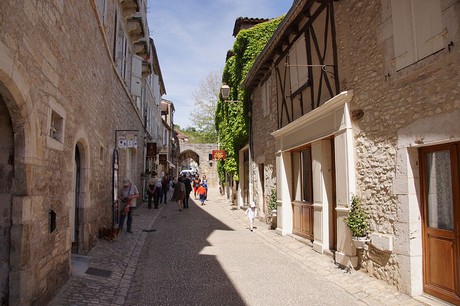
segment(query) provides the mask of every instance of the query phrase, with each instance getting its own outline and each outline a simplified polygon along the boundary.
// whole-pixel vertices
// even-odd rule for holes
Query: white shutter
[[[131,77],[131,95],[136,96],[140,97],[142,92],[142,59],[140,56],[134,55],[132,56]]]
[[[303,85],[307,83],[308,79],[307,54],[305,37],[303,34],[298,40],[296,45],[297,65],[298,65],[297,69],[298,77],[298,86],[300,87]]]
[[[297,69],[296,48],[294,43],[289,53],[289,64],[290,82],[291,92],[293,92],[297,90],[299,86],[298,81]]]
[[[414,40],[415,38],[413,30],[413,18],[411,6],[411,0],[391,0],[392,17],[393,25],[394,46],[395,54],[395,59],[396,71],[410,65],[416,61],[415,52],[415,45]]]
[[[442,49],[443,48],[443,44],[441,12],[441,5],[440,0],[412,0],[413,9],[415,18],[415,27],[417,51],[418,52],[417,57],[418,60],[422,59]]]

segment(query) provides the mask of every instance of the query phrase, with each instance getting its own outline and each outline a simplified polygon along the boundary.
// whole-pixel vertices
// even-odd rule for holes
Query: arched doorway
[[[9,296],[9,282],[10,250],[11,240],[10,242],[11,222],[11,206],[14,169],[14,141],[12,121],[7,107],[1,95],[0,96],[0,180],[3,184],[0,184],[0,210],[3,216],[0,220],[0,305],[7,305]]]
[[[80,192],[81,188],[80,184],[81,180],[81,158],[78,146],[75,147],[74,166],[74,193],[73,191],[74,200],[72,204],[71,215],[71,220],[70,218],[71,226],[71,233],[72,249],[72,253],[78,253],[79,245],[79,237],[80,229],[79,231],[80,221],[79,210],[80,202],[79,197],[80,199]]]
[[[186,151],[180,153],[178,160],[179,168],[178,170],[187,170],[191,169],[196,170],[199,172],[200,159],[199,155],[195,152],[191,150],[184,150]]]
[[[72,196],[73,196],[72,206],[70,212],[71,235],[72,249],[72,253],[85,253],[84,232],[84,202],[85,170],[85,153],[83,145],[80,142],[75,147],[74,159],[73,184]]]

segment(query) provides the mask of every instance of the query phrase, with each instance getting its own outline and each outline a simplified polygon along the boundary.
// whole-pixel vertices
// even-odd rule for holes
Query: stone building
[[[34,1],[4,0],[0,5],[0,179],[3,183],[0,189],[0,246],[0,297],[2,305],[44,305],[69,277],[72,253],[87,253],[97,240],[99,228],[114,225],[113,208],[117,184],[125,175],[138,185],[145,165],[145,140],[156,137],[152,128],[155,116],[145,116],[148,111],[155,112],[154,95],[160,97],[164,90],[160,73],[151,56],[152,46],[146,21],[146,0]],[[118,162],[117,172],[114,166],[115,156]],[[146,82],[150,82],[149,94]]]
[[[460,2],[453,0],[412,1],[381,0],[365,1],[318,1],[296,0],[292,7],[246,77],[245,86],[252,90],[253,108],[261,109],[266,104],[274,114],[276,129],[271,131],[276,149],[270,152],[256,137],[269,139],[268,132],[258,130],[270,128],[270,120],[260,123],[254,122],[252,134],[254,141],[252,168],[257,170],[276,154],[276,182],[278,194],[278,233],[302,236],[316,251],[333,256],[336,262],[345,266],[363,267],[370,275],[384,280],[411,296],[432,295],[454,304],[460,304],[460,203],[459,172],[460,126],[459,73],[460,69],[459,32]],[[344,222],[353,194],[361,198],[370,223],[369,243],[359,253]],[[262,186],[253,186],[260,194]],[[254,113],[261,121],[263,115]]]

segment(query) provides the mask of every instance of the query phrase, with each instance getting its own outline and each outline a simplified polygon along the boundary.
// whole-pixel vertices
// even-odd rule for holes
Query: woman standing
[[[172,198],[173,201],[176,201],[178,205],[179,211],[182,211],[183,206],[183,202],[185,198],[185,192],[186,192],[184,183],[182,181],[182,177],[180,177],[179,176],[178,181],[175,185],[174,192]]]

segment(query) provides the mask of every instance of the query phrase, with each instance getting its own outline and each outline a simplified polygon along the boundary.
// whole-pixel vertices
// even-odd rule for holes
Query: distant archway
[[[200,164],[200,158],[198,154],[194,151],[190,150],[184,150],[186,151],[180,153],[178,160],[178,163],[180,168],[179,170],[185,169],[189,169],[194,168],[198,169],[198,168]]]

